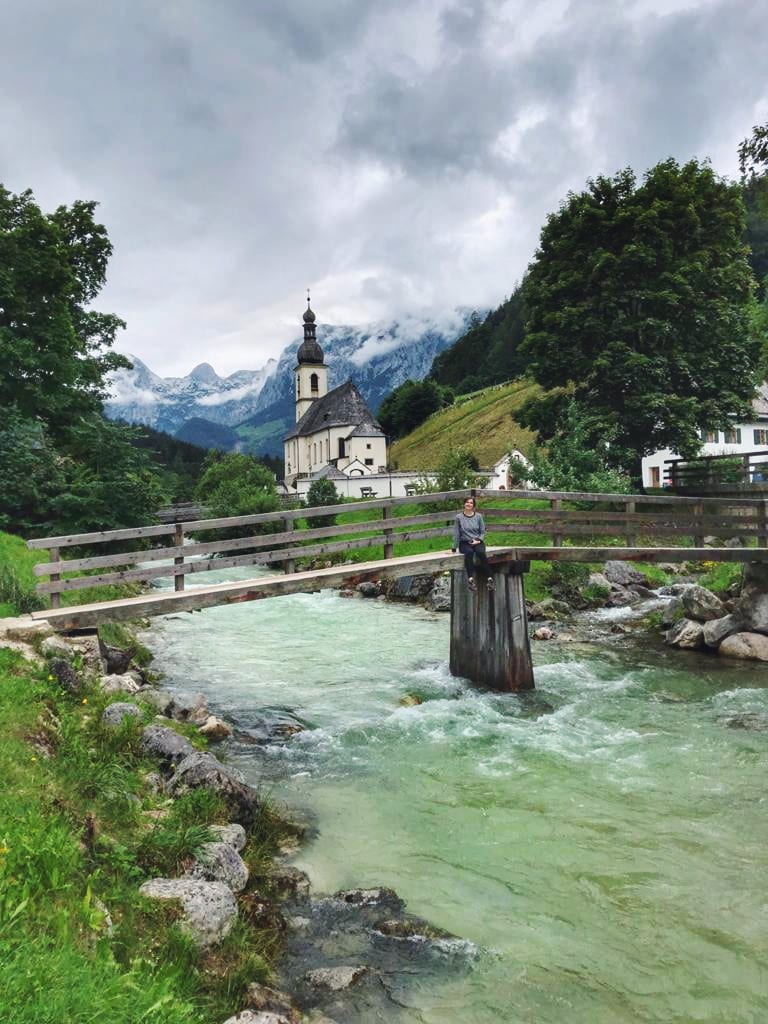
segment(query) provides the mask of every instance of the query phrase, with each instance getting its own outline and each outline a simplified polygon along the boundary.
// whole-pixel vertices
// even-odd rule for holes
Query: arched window
[[[296,373],[296,392],[297,398],[300,397],[301,392],[300,385],[300,374]]]
[[[310,386],[312,394],[317,394],[319,391],[319,379],[317,373],[312,373],[310,377]]]

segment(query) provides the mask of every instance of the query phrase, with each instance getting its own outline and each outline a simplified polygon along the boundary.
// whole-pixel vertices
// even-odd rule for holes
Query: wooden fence
[[[687,460],[678,458],[664,461],[664,484],[680,494],[723,495],[731,493],[735,495],[751,491],[768,491],[768,450],[695,457]]]
[[[29,548],[49,550],[50,561],[35,566],[35,574],[49,579],[37,584],[38,593],[50,595],[52,608],[59,608],[62,593],[105,584],[148,583],[158,578],[173,577],[176,592],[184,590],[187,575],[239,566],[281,563],[285,572],[294,572],[296,560],[383,546],[383,558],[392,558],[398,543],[442,536],[449,548],[455,514],[467,489],[401,498],[387,498],[234,517],[159,524],[139,528],[29,540]],[[637,548],[639,539],[671,538],[674,544],[684,544],[689,537],[701,549],[706,535],[737,537],[748,545],[768,546],[768,501],[753,499],[708,499],[665,496],[598,494],[566,492],[477,490],[490,544],[494,534],[545,535],[557,549],[570,539],[586,545],[590,538],[623,538],[627,547]],[[298,520],[352,512],[371,512],[366,520],[314,528],[299,528]],[[413,506],[430,506],[444,502],[456,503],[451,509],[413,513]],[[101,544],[113,547],[125,543],[133,549],[94,555],[92,549]],[[196,535],[228,531],[230,536],[200,542]],[[509,507],[511,500],[526,503],[520,507]],[[234,528],[243,534],[231,537]],[[71,572],[90,573],[72,577]]]

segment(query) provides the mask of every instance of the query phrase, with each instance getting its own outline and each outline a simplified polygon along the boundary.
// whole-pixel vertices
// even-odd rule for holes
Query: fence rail
[[[415,540],[452,536],[455,509],[414,512],[412,507],[459,501],[469,493],[466,489],[400,498],[387,498],[218,519],[197,519],[129,529],[29,540],[29,548],[50,550],[49,560],[34,567],[35,575],[49,578],[37,584],[38,593],[50,595],[52,608],[60,608],[61,594],[104,584],[145,583],[172,576],[175,590],[184,590],[186,578],[193,574],[239,566],[282,563],[285,572],[294,572],[296,560],[383,546],[384,559],[393,558],[398,544]],[[768,546],[768,501],[752,498],[701,499],[696,497],[600,494],[527,490],[507,491],[477,490],[473,493],[491,503],[482,508],[489,534],[533,534],[551,538],[552,548],[560,548],[569,539],[622,537],[628,548],[637,548],[637,538],[692,538],[695,547],[702,548],[706,534],[726,535],[764,547]],[[299,528],[298,520],[362,511],[371,513],[369,519],[321,527]],[[126,543],[133,549],[92,555],[93,547]],[[235,530],[237,535],[202,541],[196,535]],[[510,501],[536,503],[511,508]],[[62,551],[72,551],[74,557],[63,558]]]
[[[768,485],[768,450],[741,453],[701,456],[688,460],[679,458],[664,461],[664,484],[677,491],[706,494],[715,494],[734,488],[746,490],[761,485]]]

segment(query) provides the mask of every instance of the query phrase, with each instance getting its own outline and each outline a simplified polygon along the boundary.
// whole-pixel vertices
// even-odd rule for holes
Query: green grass
[[[742,579],[743,569],[742,564],[727,563],[703,562],[701,567],[706,571],[699,581],[700,585],[720,595],[724,594],[732,584]]]
[[[138,740],[142,722],[130,720],[119,730],[106,730],[100,723],[101,711],[110,698],[92,689],[75,696],[63,693],[52,678],[30,666],[12,652],[0,649],[0,892],[0,1002],[4,1024],[114,1024],[215,1024],[242,1007],[244,981],[266,976],[280,943],[274,931],[241,923],[236,936],[212,953],[199,953],[174,925],[175,910],[144,901],[137,892],[145,878],[181,869],[208,835],[207,825],[228,819],[221,801],[207,793],[191,793],[168,806],[150,788],[145,777],[156,766],[141,756]],[[248,840],[266,856],[273,854],[287,827],[266,810]],[[104,906],[113,921],[112,935],[107,925]]]

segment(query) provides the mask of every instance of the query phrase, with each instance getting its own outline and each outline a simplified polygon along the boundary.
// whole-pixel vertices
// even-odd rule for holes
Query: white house
[[[487,489],[501,489],[508,490],[518,488],[527,488],[531,486],[529,482],[519,480],[515,474],[510,471],[510,466],[514,459],[528,469],[531,463],[519,449],[514,449],[500,458],[488,471],[483,471],[484,475],[488,475]]]
[[[737,423],[725,430],[710,430],[702,427],[700,456],[715,455],[740,455],[753,452],[768,452],[768,382],[762,384],[756,397],[752,402],[753,416],[747,421]],[[642,458],[642,479],[644,487],[659,488],[665,485],[665,473],[670,467],[665,465],[665,461],[679,458],[678,454],[669,449],[664,449]]]

